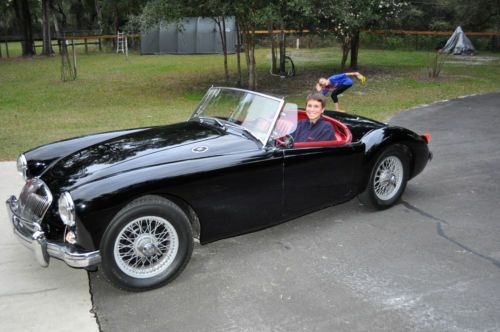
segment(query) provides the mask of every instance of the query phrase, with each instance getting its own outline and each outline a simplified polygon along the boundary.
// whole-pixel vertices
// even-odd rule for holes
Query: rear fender
[[[410,179],[417,175],[423,168],[416,163],[417,159],[424,159],[423,155],[427,149],[427,143],[422,137],[406,129],[398,127],[385,127],[371,132],[363,137],[362,141],[365,145],[365,155],[362,167],[362,175],[360,179],[358,190],[359,193],[363,192],[366,188],[373,168],[376,161],[380,154],[390,146],[395,145],[400,145],[408,154],[410,162],[410,170],[409,179]]]

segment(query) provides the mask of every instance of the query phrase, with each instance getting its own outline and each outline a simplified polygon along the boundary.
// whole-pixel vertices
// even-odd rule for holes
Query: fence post
[[[0,45],[0,60],[2,57],[2,51],[1,42]]]
[[[85,54],[88,54],[88,49],[87,38],[84,38],[85,52]]]
[[[101,38],[98,38],[98,47],[100,52],[102,52]]]
[[[9,50],[8,45],[8,41],[6,40],[5,39],[6,51],[7,58],[10,58]]]

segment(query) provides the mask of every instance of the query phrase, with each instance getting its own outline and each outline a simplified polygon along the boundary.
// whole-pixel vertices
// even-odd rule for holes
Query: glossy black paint
[[[364,118],[333,112],[327,114],[345,123],[354,135],[352,143],[342,146],[289,149],[280,148],[271,143],[264,147],[240,133],[193,121],[166,126],[120,131],[82,137],[49,144],[25,153],[29,167],[29,176],[39,176],[49,186],[54,196],[54,203],[43,221],[50,238],[62,239],[63,226],[57,214],[57,200],[62,192],[69,191],[75,201],[79,246],[90,251],[99,249],[101,237],[116,213],[134,199],[144,195],[159,195],[169,198],[181,207],[194,221],[199,220],[201,244],[270,226],[326,206],[349,200],[364,190],[375,159],[384,148],[392,144],[403,144],[411,157],[411,177],[417,175],[426,165],[429,155],[426,140],[405,128],[393,127]]]

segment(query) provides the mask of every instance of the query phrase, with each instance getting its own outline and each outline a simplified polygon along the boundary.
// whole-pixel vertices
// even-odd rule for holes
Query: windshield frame
[[[206,93],[202,99],[198,104],[188,120],[203,117],[207,117],[216,119],[220,119],[216,117],[211,117],[206,115],[200,114],[204,109],[205,105],[211,100],[213,96],[215,91],[222,90],[240,92],[243,94],[250,94],[279,102],[278,106],[275,111],[275,113],[272,118],[271,124],[265,133],[262,140],[259,134],[242,125],[232,122],[229,124],[239,127],[243,130],[249,131],[252,135],[256,137],[262,145],[262,147],[266,146],[271,136],[275,126],[278,118],[285,104],[284,98],[276,97],[266,94],[244,89],[228,87],[216,87],[212,86]]]

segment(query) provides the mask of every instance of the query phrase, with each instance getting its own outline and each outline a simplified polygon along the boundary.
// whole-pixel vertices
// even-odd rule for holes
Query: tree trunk
[[[60,3],[57,3],[57,6],[55,6],[51,9],[53,9],[54,17],[54,22],[55,26],[57,24],[57,20],[55,16],[55,12],[57,11],[61,16],[61,20],[60,23],[61,23],[59,31],[57,31],[58,35],[63,33],[67,26],[67,17]],[[54,2],[52,2],[52,5],[54,5]],[[56,26],[56,30],[58,29]]]
[[[22,56],[32,56],[36,54],[34,46],[32,31],[32,20],[31,13],[29,7],[28,0],[14,0],[13,3],[16,15],[17,20],[19,23],[19,29],[23,35],[22,50]]]
[[[282,23],[281,27],[280,38],[279,42],[280,56],[280,74],[285,74],[285,63],[286,47],[285,43],[286,39],[286,35],[284,31],[283,30],[284,27]]]
[[[247,63],[248,73],[248,88],[254,91],[257,87],[256,60],[255,62],[255,42],[254,38],[255,34],[255,23],[253,19],[250,19],[245,15],[238,17],[239,27],[243,38],[245,49],[245,54]],[[255,13],[251,12],[249,17],[255,17]]]
[[[250,80],[251,75],[250,60],[250,53],[249,46],[250,44],[248,40],[249,39],[248,32],[249,31],[245,32],[244,33],[243,38],[244,46],[245,58],[247,67],[248,75],[248,81],[249,79],[248,88],[250,85],[251,78]]]
[[[212,17],[218,28],[219,34],[221,41],[224,58],[224,67],[225,81],[228,82],[229,80],[229,74],[227,60],[227,41],[225,29],[225,19],[222,15],[218,17]]]
[[[241,48],[241,44],[242,42],[240,32],[239,24],[237,21],[236,25],[237,45],[236,45],[237,65],[237,86],[240,87],[242,86],[242,81],[241,62],[241,52],[240,54]]]
[[[117,35],[119,31],[119,16],[118,5],[115,3],[113,10],[114,26],[114,34]]]
[[[277,68],[276,50],[275,43],[275,36],[273,32],[273,25],[272,21],[269,21],[268,24],[268,32],[270,37],[271,43],[271,50],[272,64],[271,73],[276,74]]]
[[[226,32],[225,17],[223,16],[221,17],[222,23],[222,31],[221,35],[222,43],[224,58],[224,67],[225,79],[227,83],[229,80],[228,59],[227,61],[228,56],[227,45],[227,37]]]
[[[250,90],[254,90],[255,91],[257,87],[257,78],[256,69],[255,52],[255,48],[252,44],[250,51],[249,52],[250,57],[249,66],[249,81],[248,85]]]
[[[359,31],[355,31],[353,35],[351,46],[351,55],[350,68],[354,70],[358,70],[358,55],[359,47],[360,39],[359,41],[360,36],[360,32]]]
[[[345,42],[342,45],[342,55],[341,66],[341,70],[342,72],[345,71],[346,64],[348,55],[349,55],[350,49],[350,44]]]
[[[97,19],[97,25],[101,33],[103,32],[102,19],[102,0],[94,0],[95,2],[96,17]]]
[[[50,56],[54,54],[54,52],[52,46],[51,34],[50,23],[51,9],[50,0],[42,0],[43,24],[42,23],[43,29],[43,50],[42,54],[48,56]]]
[[[254,38],[255,28],[253,27],[250,29],[246,28],[244,33],[245,45],[245,53],[247,62],[248,72],[248,89],[255,90],[257,86],[256,64],[255,57],[255,49]]]

